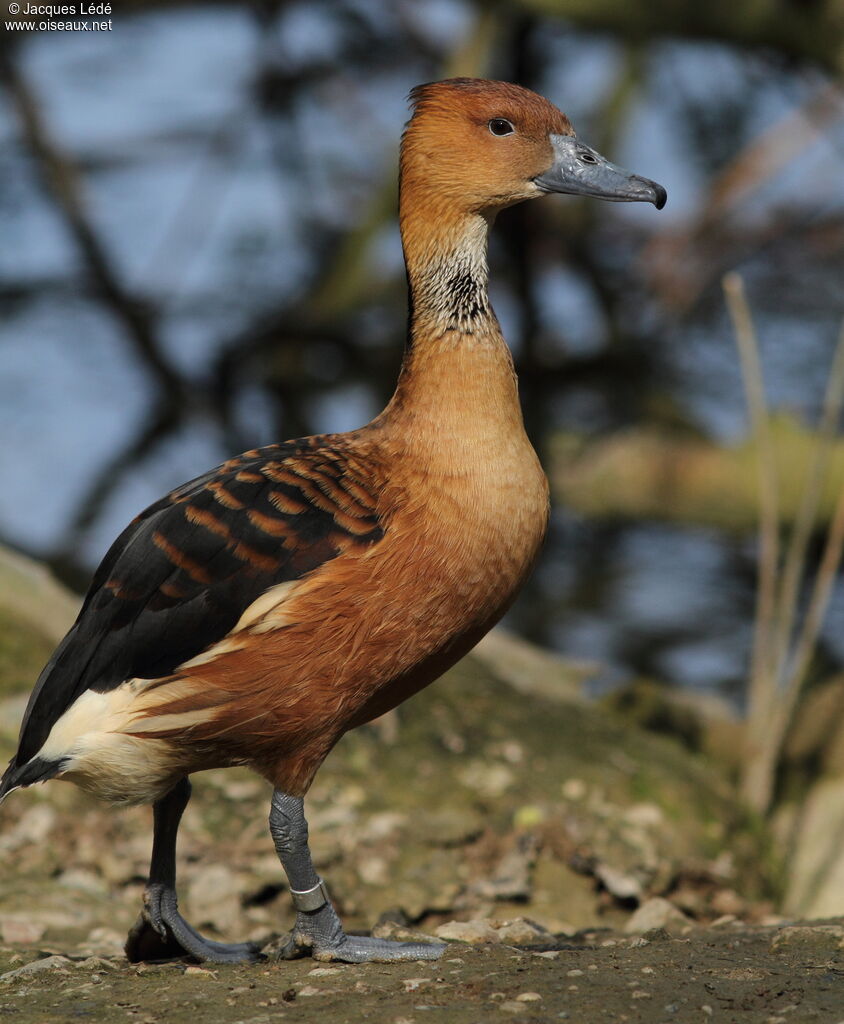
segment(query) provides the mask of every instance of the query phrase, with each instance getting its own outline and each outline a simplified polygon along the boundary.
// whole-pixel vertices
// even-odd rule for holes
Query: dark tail
[[[36,756],[22,765],[18,765],[14,757],[0,780],[0,802],[13,790],[53,778],[58,774],[62,766],[62,760],[46,760]]]

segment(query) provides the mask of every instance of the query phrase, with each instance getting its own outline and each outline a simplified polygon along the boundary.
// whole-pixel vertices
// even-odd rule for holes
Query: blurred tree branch
[[[156,318],[148,307],[129,293],[120,280],[103,243],[95,231],[85,206],[82,187],[75,167],[51,134],[35,94],[16,65],[12,47],[3,47],[0,51],[0,77],[15,107],[24,137],[44,183],[82,257],[93,291],[120,326],[138,362],[152,378],[158,390],[154,405],[138,435],[123,448],[113,454],[99,471],[78,504],[60,548],[48,561],[60,577],[75,584],[83,583],[86,574],[78,564],[77,548],[110,496],[119,485],[124,472],[151,449],[158,440],[173,430],[185,415],[189,392],[179,375],[166,361],[157,333]]]
[[[128,292],[119,280],[103,243],[96,233],[86,209],[81,185],[75,168],[50,132],[36,96],[17,66],[10,48],[4,47],[0,49],[0,77],[15,107],[28,148],[33,156],[47,191],[53,198],[70,234],[82,255],[90,281],[105,306],[121,326],[142,366],[153,376],[168,402],[177,404],[183,397],[183,386],[178,374],[167,364],[155,332],[155,318],[147,307]]]
[[[681,437],[645,427],[594,439],[570,433],[557,435],[552,444],[551,481],[556,500],[583,516],[612,521],[653,520],[714,527],[737,535],[754,533],[758,525],[758,483],[753,471],[758,451],[752,439],[735,446],[724,446],[699,437]],[[818,436],[789,416],[776,416],[771,423],[772,443],[780,486],[778,515],[782,523],[793,523],[797,517]],[[818,524],[829,524],[844,477],[844,440],[837,440],[830,446],[829,467],[819,497]]]
[[[759,0],[753,3],[737,3],[732,0],[711,0],[707,4],[694,0],[674,0],[670,3],[654,3],[649,0],[513,0],[520,6],[542,15],[562,18],[578,28],[609,33],[622,39],[642,43],[674,37],[715,41],[743,47],[775,50],[789,59],[816,64],[834,75],[844,74],[844,6],[836,0],[820,0],[810,3],[799,0]]]
[[[787,238],[792,245],[796,233],[807,221],[804,207],[774,222],[761,225],[736,224],[737,212],[741,204],[803,153],[808,146],[834,127],[844,116],[844,91],[834,83],[828,83],[815,92],[803,106],[793,110],[748,143],[721,172],[710,180],[698,214],[691,222],[653,237],[640,253],[641,264],[651,268],[650,278],[662,301],[675,313],[682,313],[691,307],[703,291],[727,269],[758,246],[769,244],[776,238]]]

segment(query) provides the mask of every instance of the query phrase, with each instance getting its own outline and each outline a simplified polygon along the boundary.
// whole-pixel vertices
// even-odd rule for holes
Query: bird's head
[[[419,188],[469,212],[489,212],[551,192],[590,196],[616,202],[650,202],[660,210],[666,202],[666,190],[656,182],[619,168],[578,139],[568,118],[552,103],[530,90],[508,83],[478,79],[458,78],[417,86],[410,95],[414,113],[403,136],[401,166],[402,186]]]

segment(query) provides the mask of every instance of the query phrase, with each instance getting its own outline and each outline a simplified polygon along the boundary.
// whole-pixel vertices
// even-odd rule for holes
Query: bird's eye
[[[502,118],[494,118],[489,121],[488,126],[491,133],[498,137],[506,136],[515,132],[515,128],[511,122]]]
[[[598,162],[597,158],[591,153],[587,151],[582,151],[577,155],[581,162],[589,164],[597,164]]]

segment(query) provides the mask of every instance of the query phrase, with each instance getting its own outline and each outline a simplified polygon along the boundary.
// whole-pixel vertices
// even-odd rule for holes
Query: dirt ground
[[[844,927],[840,921],[808,926],[750,927],[733,923],[720,928],[697,929],[681,939],[659,931],[647,938],[600,931],[534,947],[450,945],[439,962],[357,966],[319,964],[310,959],[208,970],[180,962],[134,966],[119,957],[70,957],[45,949],[0,948],[0,1017],[29,1024],[90,1020],[144,1024],[196,1022],[207,1024],[271,1024],[275,1021],[407,1024],[511,1022],[646,1022],[650,1024],[807,1024],[839,1024],[844,1018]]]

